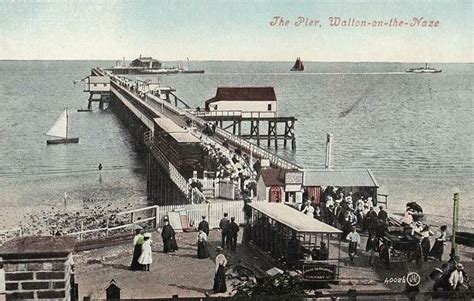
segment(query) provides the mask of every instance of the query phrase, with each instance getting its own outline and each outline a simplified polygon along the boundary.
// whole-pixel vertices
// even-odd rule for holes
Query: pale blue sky
[[[473,62],[473,0],[403,1],[388,0],[382,1],[341,0],[331,1],[300,1],[296,0],[278,1],[106,1],[12,1],[0,0],[0,59],[120,59],[124,57],[131,60],[141,54],[165,60],[183,60],[187,57],[193,60],[277,60],[290,61],[299,56],[308,61],[340,61]],[[414,16],[432,20],[440,20],[439,28],[388,28],[340,28],[330,27],[328,18],[332,16],[365,20],[382,20],[388,22],[392,18],[404,19],[410,23]],[[320,20],[322,27],[297,27],[293,24],[299,16]],[[289,27],[273,27],[269,25],[273,16],[282,16],[291,21]]]

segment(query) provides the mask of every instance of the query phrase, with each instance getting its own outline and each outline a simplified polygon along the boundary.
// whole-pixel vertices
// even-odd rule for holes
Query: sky
[[[223,60],[292,61],[296,57],[302,57],[306,61],[443,62],[473,62],[474,12],[474,0],[436,0],[430,1],[416,0],[359,0],[307,1],[297,0],[215,1],[201,0],[113,1],[109,0],[57,1],[16,1],[0,0],[0,59],[64,59],[103,60],[133,59],[141,55],[154,57],[164,61],[183,60]],[[401,27],[379,26],[330,26],[331,16],[350,24],[350,20],[389,23],[394,17],[409,24]],[[295,26],[299,17],[309,20],[318,21],[317,26]],[[435,25],[438,20],[438,27],[411,26],[415,17],[428,21],[426,25]],[[289,21],[287,26],[272,26],[271,22],[276,15]]]

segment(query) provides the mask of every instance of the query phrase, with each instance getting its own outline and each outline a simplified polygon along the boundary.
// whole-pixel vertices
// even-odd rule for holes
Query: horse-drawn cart
[[[423,261],[421,242],[421,237],[416,234],[412,234],[411,228],[405,228],[401,226],[389,226],[384,234],[381,238],[381,250],[387,249],[387,252],[380,252],[381,260],[387,265],[396,260],[406,260],[409,262],[415,260],[417,267],[420,268]]]

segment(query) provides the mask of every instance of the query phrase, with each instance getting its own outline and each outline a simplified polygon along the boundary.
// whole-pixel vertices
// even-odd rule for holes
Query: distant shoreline
[[[320,61],[304,60],[305,63],[347,63],[362,64],[366,63],[375,64],[425,64],[426,62],[418,61],[420,62],[411,62],[389,61]],[[114,62],[118,59],[0,59],[0,62],[9,61],[68,61],[76,61],[80,62],[89,61],[93,62],[96,61],[107,61]],[[192,62],[237,62],[235,63],[244,62],[254,62],[277,63],[292,63],[293,60],[237,60],[228,59],[230,60],[192,60]],[[430,61],[429,64],[474,64],[474,62],[440,62]],[[185,61],[182,59],[166,59],[161,62],[170,62]]]

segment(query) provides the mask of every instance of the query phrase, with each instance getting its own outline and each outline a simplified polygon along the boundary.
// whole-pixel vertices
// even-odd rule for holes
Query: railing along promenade
[[[106,226],[106,227],[84,230],[81,224],[81,231],[69,233],[66,233],[66,235],[73,236],[77,236],[80,241],[84,240],[84,235],[88,234],[99,233],[103,233],[103,236],[107,237],[110,232],[119,230],[123,229],[132,228],[133,226],[145,223],[152,221],[152,228],[154,229],[158,227],[159,221],[159,206],[156,205],[122,212],[116,214],[118,215],[116,216],[129,215],[130,222],[122,225],[112,227]],[[138,219],[135,219],[135,214],[141,212],[148,211],[152,210],[151,217],[147,217]]]

